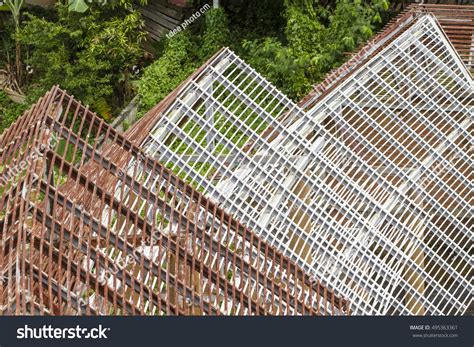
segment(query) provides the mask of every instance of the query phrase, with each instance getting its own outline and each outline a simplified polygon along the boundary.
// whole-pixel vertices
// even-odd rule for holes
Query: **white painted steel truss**
[[[183,87],[171,105],[157,117],[153,130],[142,145],[146,150],[198,187],[232,214],[350,302],[354,314],[462,314],[472,302],[472,257],[473,79],[431,14],[423,14],[413,20],[411,26],[329,91],[311,110],[305,112],[277,90],[229,50],[223,50],[194,78]]]

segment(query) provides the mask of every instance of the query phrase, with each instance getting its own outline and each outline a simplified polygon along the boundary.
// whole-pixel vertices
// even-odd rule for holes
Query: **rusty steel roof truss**
[[[337,297],[287,258],[257,237],[254,233],[157,162],[146,156],[143,151],[63,91],[55,87],[1,136],[0,233],[1,240],[0,257],[0,313],[5,314],[59,314],[152,315],[175,314],[199,315],[272,315],[348,314],[348,303]],[[144,173],[155,177],[153,185],[148,184]],[[140,163],[132,169],[128,164],[133,161]]]

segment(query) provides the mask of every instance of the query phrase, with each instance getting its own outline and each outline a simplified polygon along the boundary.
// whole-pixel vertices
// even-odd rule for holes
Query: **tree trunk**
[[[16,37],[15,50],[15,57],[16,73],[17,81],[19,86],[21,87],[22,83],[21,68],[21,49],[20,44],[17,38]],[[17,29],[17,33],[18,35],[18,31]]]

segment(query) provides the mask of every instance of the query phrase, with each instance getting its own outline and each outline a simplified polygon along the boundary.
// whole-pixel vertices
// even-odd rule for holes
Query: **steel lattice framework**
[[[0,280],[0,314],[42,314],[73,315],[77,314],[138,315],[184,314],[189,315],[280,315],[349,314],[348,302],[334,295],[290,260],[256,236],[253,232],[157,162],[146,156],[142,150],[56,86],[0,137]]]
[[[336,84],[353,70],[361,65],[376,53],[395,37],[404,31],[412,22],[415,16],[425,13],[429,13],[435,16],[444,33],[466,66],[470,69],[471,76],[474,72],[474,6],[470,5],[449,5],[411,4],[401,14],[390,21],[383,30],[357,51],[346,63],[327,74],[324,81],[314,86],[314,90],[309,93],[300,103],[300,106],[306,109],[311,108],[321,95],[332,86]]]
[[[372,46],[362,52],[358,63],[339,72],[338,78],[302,103],[307,112],[289,100],[229,50],[224,49],[130,131],[129,135],[140,142],[147,154],[161,161],[302,267],[308,273],[322,279],[324,283],[351,301],[354,312],[361,314],[462,314],[472,301],[472,133],[473,81],[469,71],[449,41],[433,15],[426,13],[411,13],[404,16]]]

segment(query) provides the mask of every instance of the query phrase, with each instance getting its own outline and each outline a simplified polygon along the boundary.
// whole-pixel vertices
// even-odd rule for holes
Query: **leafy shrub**
[[[139,114],[142,115],[164,98],[211,56],[228,43],[229,39],[229,32],[226,14],[221,8],[207,11],[204,25],[197,29],[202,32],[197,35],[192,35],[192,27],[175,35],[166,41],[163,53],[158,59],[145,69],[142,77],[139,82],[138,93],[140,96],[140,109]]]
[[[58,5],[57,10],[58,18],[54,21],[44,19],[29,14],[19,35],[19,39],[29,52],[25,62],[31,67],[33,73],[29,76],[27,92],[29,101],[34,101],[53,85],[58,84],[103,115],[105,119],[110,118],[111,110],[119,109],[130,95],[130,68],[137,63],[142,54],[140,44],[145,35],[141,29],[143,24],[137,12],[125,10],[106,10],[99,8],[90,8],[88,12],[84,14],[69,11],[66,5]]]
[[[2,134],[27,108],[29,106],[25,104],[19,104],[11,101],[7,95],[4,91],[0,91],[0,134]]]
[[[308,55],[296,56],[292,48],[284,46],[280,41],[274,38],[267,38],[262,40],[244,41],[243,46],[247,53],[246,58],[248,63],[280,89],[284,93],[295,98],[303,96],[311,87],[311,83],[307,76],[307,72],[310,67],[310,63]]]
[[[232,32],[232,37],[237,45],[244,39],[251,40],[270,36],[277,37],[281,37],[283,33],[282,29],[285,25],[285,20],[282,14],[284,10],[283,0],[261,0],[257,1],[241,0],[230,0],[223,3],[229,18],[230,28]]]
[[[222,7],[216,9],[212,9],[207,12],[205,16],[205,25],[204,32],[201,39],[202,44],[200,46],[200,56],[201,60],[206,60],[222,47],[228,44],[230,35],[227,17]]]
[[[138,89],[138,93],[140,96],[140,114],[142,114],[160,101],[165,97],[195,70],[196,67],[194,54],[192,49],[193,45],[190,39],[189,31],[184,31],[177,34],[167,41],[165,46],[163,55],[157,60],[145,69],[142,77],[139,82]]]
[[[308,93],[312,85],[320,81],[328,71],[344,62],[344,53],[353,50],[360,42],[369,38],[373,33],[373,28],[381,22],[381,13],[388,9],[389,4],[388,0],[374,0],[370,3],[362,0],[337,0],[333,7],[321,6],[317,0],[284,0],[285,8],[284,15],[286,19],[285,36],[284,44],[277,38],[267,38],[263,40],[244,41],[245,56],[251,64],[277,86],[294,99],[299,99]]]
[[[158,59],[145,69],[143,75],[137,83],[137,91],[140,96],[140,115],[154,106],[173,90],[207,59],[223,46],[229,45],[258,71],[293,99],[301,99],[329,70],[344,62],[346,52],[353,50],[361,41],[366,40],[381,21],[381,16],[388,7],[388,0],[337,0],[329,7],[321,5],[318,0],[265,0],[259,1],[234,0],[225,2],[225,8],[210,9],[203,18],[180,33],[165,41],[163,50]],[[27,88],[28,102],[33,102],[54,84],[59,84],[108,120],[133,94],[130,70],[139,63],[142,54],[141,43],[144,37],[142,29],[143,24],[138,13],[132,10],[132,0],[113,0],[105,8],[89,2],[82,13],[70,12],[67,5],[59,4],[53,14],[46,19],[41,16],[28,15],[21,31],[17,36],[26,51],[23,55],[33,71],[27,78]],[[11,117],[23,106],[12,106]],[[9,122],[2,117],[0,127]]]

